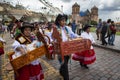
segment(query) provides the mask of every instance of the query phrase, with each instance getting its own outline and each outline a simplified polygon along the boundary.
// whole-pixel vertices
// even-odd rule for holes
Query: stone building
[[[15,7],[8,3],[0,3],[0,21],[4,20],[5,21],[9,21],[9,20],[14,22],[17,18],[18,20],[21,19],[24,21],[34,22],[34,21],[38,22],[39,21],[47,21],[47,19],[45,15],[44,14],[31,11],[26,10],[22,5],[16,5]]]
[[[76,2],[72,7],[72,21],[75,20],[77,24],[81,24],[79,23],[85,24],[90,22],[91,21],[98,21],[98,8],[95,6],[91,8],[91,11],[88,10],[88,9],[85,11],[80,11],[80,4],[79,6]]]

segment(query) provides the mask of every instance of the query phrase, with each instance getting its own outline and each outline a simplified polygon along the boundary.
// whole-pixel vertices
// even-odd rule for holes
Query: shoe
[[[111,44],[111,46],[116,46],[113,44]]]
[[[63,78],[63,72],[60,66],[59,73]]]
[[[84,65],[84,68],[88,69],[90,68],[86,65]]]
[[[80,62],[79,62],[81,67],[85,66]]]

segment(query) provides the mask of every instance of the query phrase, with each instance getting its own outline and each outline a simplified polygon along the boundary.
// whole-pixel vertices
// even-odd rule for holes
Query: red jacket
[[[116,34],[116,26],[112,25],[110,26],[111,34]]]

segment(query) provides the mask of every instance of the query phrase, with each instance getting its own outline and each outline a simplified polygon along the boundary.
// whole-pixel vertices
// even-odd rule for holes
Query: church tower
[[[72,7],[72,14],[79,14],[80,10],[80,4],[79,6],[76,2]]]
[[[95,5],[92,9],[91,7],[91,20],[96,21],[98,21],[98,9]]]
[[[79,6],[76,2],[72,7],[72,20],[75,20],[76,22],[77,23],[79,19],[80,8],[80,4]]]

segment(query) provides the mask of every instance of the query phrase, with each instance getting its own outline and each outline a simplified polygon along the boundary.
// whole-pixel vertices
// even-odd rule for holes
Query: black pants
[[[83,29],[78,29],[77,32],[78,35],[81,35],[81,30]]]
[[[102,43],[103,45],[108,43],[106,41],[105,39],[105,35],[106,34],[102,33],[102,38],[101,36],[102,40]]]
[[[108,38],[108,44],[110,44],[110,38],[111,34],[106,34],[108,35],[104,38]]]
[[[63,76],[64,80],[69,80],[69,75],[68,66],[68,62],[70,57],[69,56],[65,56],[64,58],[64,62],[65,63],[61,64],[60,69],[60,74]]]

